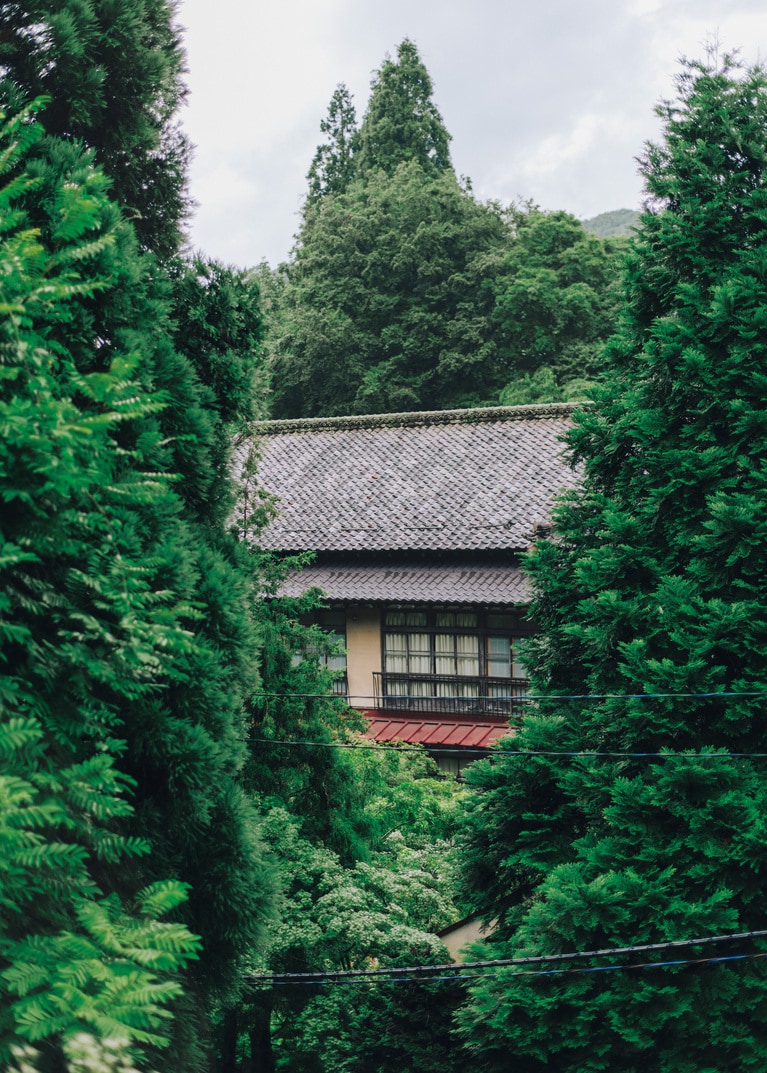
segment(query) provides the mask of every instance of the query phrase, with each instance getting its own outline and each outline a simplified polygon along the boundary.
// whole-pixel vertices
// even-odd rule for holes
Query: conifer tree
[[[84,161],[51,184],[40,180],[30,148],[43,137],[41,128],[24,112],[0,122],[0,429],[0,495],[2,499],[0,584],[0,1062],[5,1069],[12,1044],[25,1040],[44,1045],[51,1059],[61,1039],[78,1030],[121,1039],[137,1047],[168,1043],[168,1004],[180,995],[179,972],[199,945],[181,923],[160,923],[159,916],[183,904],[185,889],[166,875],[151,883],[140,872],[149,847],[131,831],[130,779],[119,771],[121,712],[156,690],[160,671],[172,683],[192,645],[186,625],[190,606],[165,586],[164,564],[147,554],[137,531],[144,513],[161,509],[175,496],[167,476],[146,470],[150,439],[128,451],[120,430],[150,418],[163,404],[136,381],[138,354],[115,346],[102,363],[83,364],[78,335],[83,307],[110,288],[124,267],[126,229],[106,195],[107,179]],[[33,228],[27,210],[41,194],[47,202],[48,229]]]
[[[114,5],[101,0],[34,1],[31,5],[12,4],[2,7],[2,91],[11,103],[42,88],[53,95],[43,114],[52,127],[37,143],[29,166],[37,181],[24,206],[31,226],[54,245],[58,240],[53,210],[58,189],[98,158],[127,221],[115,228],[112,241],[119,253],[104,269],[109,286],[101,285],[47,327],[49,346],[68,351],[79,374],[100,374],[115,355],[135,354],[137,394],[164,402],[121,424],[116,435],[121,452],[139,452],[148,471],[174,475],[172,494],[138,505],[130,520],[139,558],[157,572],[159,591],[178,604],[182,631],[189,643],[153,667],[152,687],[138,696],[114,698],[112,735],[121,742],[119,772],[134,784],[134,809],[126,827],[152,851],[109,875],[106,888],[118,894],[169,878],[189,885],[189,897],[176,913],[202,940],[201,956],[190,971],[183,1015],[175,1018],[172,1062],[191,1071],[203,1061],[212,1000],[231,1001],[238,993],[241,963],[258,946],[272,892],[271,868],[258,841],[256,816],[239,779],[245,753],[242,741],[246,699],[257,680],[257,636],[252,616],[253,581],[226,526],[235,494],[227,471],[232,428],[252,415],[256,344],[260,330],[256,288],[243,275],[209,264],[180,262],[177,256],[183,222],[185,142],[175,126],[174,109],[182,98],[181,55],[172,21],[173,5],[163,0]],[[73,741],[80,741],[83,713],[92,702],[85,689],[72,700],[64,688],[58,718],[72,718]]]
[[[297,249],[268,334],[273,392],[273,417],[289,417],[427,409],[477,404],[496,395],[508,378],[508,370],[498,364],[489,280],[510,238],[507,223],[498,206],[479,204],[459,185],[452,171],[433,176],[414,161],[400,164],[390,175],[380,169],[354,181],[343,194],[328,196],[307,209]]]
[[[132,0],[128,4],[107,0],[13,0],[0,6],[0,76],[5,82],[3,93],[13,104],[46,96],[50,98],[41,117],[48,135],[78,140],[95,151],[97,160],[112,181],[111,193],[134,223],[141,245],[164,259],[177,252],[187,202],[185,190],[188,143],[173,118],[186,93],[181,81],[183,55],[173,18],[174,0]]]
[[[342,193],[354,176],[355,156],[358,140],[356,114],[351,95],[342,82],[336,88],[329,104],[327,117],[320,122],[320,131],[328,136],[326,142],[318,147],[307,175],[309,181],[308,204],[315,202],[326,194]]]
[[[534,692],[548,696],[532,707],[513,747],[540,755],[499,759],[473,767],[474,795],[466,826],[466,876],[475,906],[499,922],[494,956],[535,955],[698,938],[765,927],[767,784],[761,755],[767,751],[763,705],[767,666],[767,521],[764,450],[767,427],[767,285],[764,264],[767,212],[767,77],[761,66],[743,70],[728,59],[719,67],[687,62],[678,79],[678,98],[660,105],[664,141],[648,147],[641,161],[649,198],[626,276],[627,305],[609,352],[604,384],[568,439],[573,458],[583,466],[583,487],[561,503],[553,539],[541,542],[529,560],[536,591],[534,613],[543,630],[529,653]],[[531,978],[511,969],[476,983],[461,1024],[473,1067],[485,1070],[651,1073],[763,1069],[767,1060],[767,971],[762,940],[611,959],[621,964],[682,959],[693,963],[650,970],[582,972]],[[698,966],[694,961],[725,954],[746,959]],[[578,758],[550,755],[585,751],[600,754]]]
[[[429,176],[452,170],[449,151],[450,136],[432,98],[433,88],[431,79],[420,57],[415,43],[405,38],[398,47],[396,60],[387,57],[371,83],[372,92],[359,134],[359,150],[356,160],[356,175],[363,177],[378,168],[391,175],[401,163],[416,162]]]

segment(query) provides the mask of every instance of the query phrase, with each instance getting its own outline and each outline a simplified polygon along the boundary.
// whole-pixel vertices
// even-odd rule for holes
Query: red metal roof
[[[507,722],[500,719],[487,719],[479,722],[475,719],[454,717],[440,713],[430,714],[394,711],[383,711],[374,709],[363,712],[370,722],[365,736],[375,741],[399,741],[422,744],[427,747],[444,746],[458,749],[465,748],[486,748],[512,732]]]

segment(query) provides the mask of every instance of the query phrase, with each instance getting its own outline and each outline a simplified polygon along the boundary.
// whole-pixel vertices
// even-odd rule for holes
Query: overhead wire
[[[324,986],[330,983],[334,986],[347,986],[365,984],[383,984],[424,983],[435,984],[465,980],[469,981],[482,978],[497,977],[502,971],[505,980],[520,977],[535,978],[570,975],[583,975],[608,972],[670,968],[751,960],[759,960],[767,958],[767,953],[716,956],[696,959],[677,959],[669,961],[636,963],[625,965],[593,966],[580,968],[505,972],[501,969],[490,972],[472,973],[454,972],[449,975],[402,977],[390,977],[378,979],[362,978],[347,980],[275,981],[273,986]]]
[[[531,965],[538,966],[578,960],[651,953],[666,950],[715,945],[727,942],[739,942],[767,937],[767,928],[741,932],[648,944],[636,944],[628,946],[500,959],[489,959],[460,963],[461,976],[469,978],[465,970],[478,969],[492,969],[494,973],[505,969]],[[456,964],[452,963],[422,964],[400,967],[342,970],[325,970],[301,973],[250,973],[245,978],[251,983],[292,984],[315,984],[321,982],[383,981],[394,982],[401,978],[427,980],[445,978],[439,974],[456,970]],[[593,966],[582,969],[539,969],[532,972],[522,972],[509,975],[551,975],[567,972],[607,971],[611,969],[654,967],[731,960],[741,960],[747,957],[766,957],[766,954],[743,954],[659,962],[643,962],[632,965]]]
[[[681,757],[700,759],[746,759],[767,758],[767,752],[729,751],[724,752],[600,750],[516,750],[494,742],[491,747],[459,746],[441,748],[436,744],[428,749],[432,755],[452,755],[456,752],[494,758],[501,754],[505,757],[596,758],[615,759],[664,759]],[[436,698],[441,704],[447,701],[485,701],[497,703],[501,699],[513,705],[538,701],[562,701],[622,699],[628,700],[754,698],[767,697],[767,691],[737,691],[733,690],[700,693],[668,692],[626,694],[567,694],[559,695],[527,694],[505,698],[482,696],[453,695]],[[390,749],[395,743],[320,742],[316,740],[249,737],[239,739],[251,743],[347,750],[359,749],[371,751]],[[345,702],[366,700],[381,701],[380,696],[359,694],[340,694],[313,692],[274,692],[258,691],[251,696],[272,699],[316,699],[337,700]],[[388,704],[415,700],[422,703],[431,699],[420,695],[387,696]],[[421,752],[426,745],[399,744],[395,747],[401,752]],[[378,709],[382,716],[396,709],[389,707]],[[425,713],[413,710],[413,716]]]
[[[462,963],[460,972],[445,975],[446,971],[456,969],[454,964],[414,966],[379,970],[344,970],[304,974],[250,974],[245,978],[252,984],[319,986],[326,983],[403,982],[437,982],[474,979],[482,976],[495,975],[515,965],[617,955],[740,940],[767,936],[766,930],[656,944],[519,959],[499,959],[491,961]],[[736,759],[767,758],[767,752],[664,752],[601,750],[562,751],[554,750],[515,750],[495,744],[492,749],[473,747],[446,749],[430,748],[429,752],[436,755],[452,755],[456,750],[489,756],[634,759]],[[556,695],[528,694],[505,699],[514,704],[538,701],[689,699],[767,698],[767,691],[733,691],[699,692],[668,692],[625,694],[576,694]],[[665,968],[764,959],[767,953],[714,956],[703,958],[559,969],[524,970],[505,974],[509,976],[542,977],[569,974]],[[259,744],[347,749],[423,752],[425,745],[404,745],[400,743],[324,742],[302,739],[280,739],[245,737],[241,741]],[[253,697],[340,700],[381,700],[379,695],[286,692],[257,692]],[[456,697],[439,697],[440,701],[484,700],[498,702],[498,697]],[[404,695],[400,697],[387,697],[388,701],[429,700],[419,695]],[[468,973],[462,970],[492,966],[492,972]]]
[[[545,701],[607,700],[612,699],[626,700],[673,699],[686,699],[751,698],[760,698],[767,697],[767,690],[746,691],[678,692],[662,692],[585,694],[524,694],[503,697],[486,695],[441,695],[437,698],[417,694],[387,695],[384,699],[389,703],[414,700],[422,702],[436,699],[440,701],[486,701],[491,702],[507,701],[512,704]],[[343,701],[360,700],[381,700],[381,695],[316,692],[279,692],[255,691],[250,697],[281,698],[303,698],[326,699]]]
[[[492,759],[500,755],[514,757],[593,758],[626,759],[750,759],[767,758],[767,752],[735,752],[650,751],[586,750],[575,751],[539,750],[514,750],[495,743],[486,747],[461,746],[443,747],[426,743],[415,745],[401,744],[398,738],[385,743],[349,742],[328,742],[304,739],[260,738],[247,736],[237,739],[246,743],[323,748],[327,749],[402,752],[422,752],[427,749],[430,754],[451,756],[458,752],[464,755],[468,753],[479,755]]]

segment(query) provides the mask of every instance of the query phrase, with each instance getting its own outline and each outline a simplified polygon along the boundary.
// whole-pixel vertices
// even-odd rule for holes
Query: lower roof
[[[400,603],[479,604],[507,606],[522,606],[530,602],[530,584],[517,565],[502,563],[442,564],[431,566],[421,563],[385,564],[312,565],[289,575],[282,589],[284,595],[297,596],[313,587],[319,587],[330,600],[345,602],[378,603]]]
[[[437,747],[448,747],[454,750],[487,748],[512,732],[506,720],[486,719],[480,722],[475,719],[446,716],[442,713],[424,717],[422,712],[415,718],[413,713],[390,711],[384,712],[373,708],[364,713],[371,722],[365,735],[373,741],[400,741],[423,745],[430,749]]]

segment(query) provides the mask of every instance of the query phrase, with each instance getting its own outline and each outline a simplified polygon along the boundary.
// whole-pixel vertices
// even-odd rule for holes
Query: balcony
[[[374,677],[375,707],[386,710],[425,712],[440,712],[463,715],[503,717],[511,722],[519,722],[525,706],[521,699],[526,694],[527,679],[504,678],[484,676],[440,676],[375,672]]]

